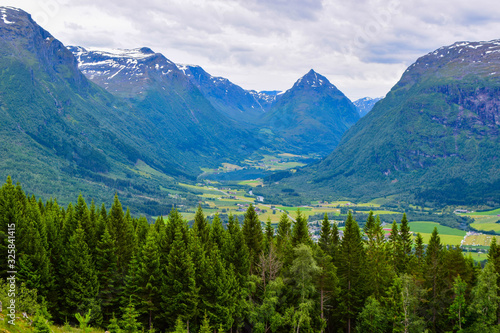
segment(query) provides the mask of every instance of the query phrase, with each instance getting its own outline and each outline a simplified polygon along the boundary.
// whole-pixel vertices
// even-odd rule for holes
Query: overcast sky
[[[497,0],[331,0],[97,0],[0,0],[0,4],[18,7],[30,13],[37,22],[65,44],[91,47],[126,48],[149,47],[177,63],[200,65],[212,75],[225,77],[246,89],[265,90],[285,90],[290,88],[297,79],[312,69],[325,76],[352,100],[366,96],[375,97],[385,95],[398,80],[406,68],[419,57],[442,46],[465,40],[476,41],[500,38],[500,7]]]

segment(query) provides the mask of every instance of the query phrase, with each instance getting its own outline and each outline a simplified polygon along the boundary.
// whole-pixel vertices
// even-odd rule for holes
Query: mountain
[[[158,142],[164,147],[171,147],[169,153],[177,155],[187,165],[192,165],[193,175],[200,171],[199,166],[217,166],[222,162],[243,158],[258,148],[258,144],[251,134],[213,107],[200,91],[176,65],[161,54],[146,48],[126,50],[98,50],[79,47],[69,47],[78,61],[80,69],[87,78],[116,96],[127,98],[142,118],[150,120],[154,125],[149,128],[151,141]]]
[[[358,121],[359,115],[353,103],[325,77],[311,70],[302,77],[273,104],[271,108],[261,119],[261,134],[268,137],[270,141],[273,141],[284,150],[299,154],[314,153],[325,156],[338,144],[344,132],[351,126]]]
[[[136,72],[136,83],[125,86],[120,72],[110,79],[102,80],[103,88],[92,82],[79,70],[77,59],[63,44],[34,22],[30,15],[16,8],[0,7],[0,69],[0,138],[2,145],[0,152],[0,177],[4,179],[10,174],[15,181],[22,181],[28,193],[36,193],[46,199],[55,196],[62,202],[74,201],[75,192],[89,193],[97,202],[108,201],[118,190],[125,203],[145,213],[155,214],[168,211],[174,202],[168,198],[168,188],[176,188],[173,179],[194,179],[200,172],[199,166],[212,165],[246,154],[247,149],[256,142],[247,132],[238,130],[235,124],[218,112],[173,64],[171,75],[180,77],[168,81],[172,85],[163,85],[161,65],[168,64],[166,60],[146,49],[134,50],[132,55],[120,59],[145,65]],[[101,64],[123,66],[101,53]],[[95,80],[99,76],[96,65]],[[118,67],[125,73],[127,68]]]
[[[359,113],[360,117],[364,117],[367,113],[371,111],[371,110],[378,101],[382,99],[382,97],[376,98],[365,97],[352,102],[355,106]]]
[[[206,72],[202,67],[189,65],[178,65],[179,68],[212,104],[215,108],[231,118],[240,122],[255,124],[256,120],[263,116],[265,113],[275,101],[278,93],[277,91],[263,92],[258,92],[251,90],[245,90],[227,79],[220,77],[215,77]]]
[[[374,108],[345,134],[337,148],[321,162],[300,172],[296,176],[284,181],[286,186],[292,186],[311,196],[328,195],[332,197],[371,198],[401,193],[412,194],[416,201],[431,201],[451,204],[500,203],[500,39],[487,42],[459,42],[439,49],[420,58],[405,71],[400,80]]]

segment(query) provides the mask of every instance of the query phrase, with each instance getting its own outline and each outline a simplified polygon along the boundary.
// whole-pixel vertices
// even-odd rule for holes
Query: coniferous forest
[[[124,211],[117,195],[109,206],[86,202],[80,194],[76,203],[62,208],[55,199],[45,202],[27,194],[9,178],[0,190],[1,289],[0,300],[6,308],[11,263],[6,260],[9,249],[15,248],[15,263],[17,290],[17,311],[27,315],[35,332],[51,332],[47,324],[101,328],[111,332],[414,332],[498,332],[500,320],[499,293],[500,249],[493,240],[485,267],[478,266],[470,257],[465,257],[459,247],[444,247],[436,229],[426,247],[420,234],[413,235],[404,214],[400,224],[394,222],[389,237],[385,236],[378,217],[370,213],[362,229],[349,213],[342,232],[325,217],[319,242],[312,242],[308,231],[306,218],[298,212],[293,221],[284,213],[276,229],[269,222],[263,226],[251,204],[242,222],[230,215],[226,224],[217,215],[208,221],[200,206],[191,227],[174,208],[167,218],[159,218],[151,225],[145,217],[135,218],[129,210]]]

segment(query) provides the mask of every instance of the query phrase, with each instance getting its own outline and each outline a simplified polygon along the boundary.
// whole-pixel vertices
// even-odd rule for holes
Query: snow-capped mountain
[[[276,100],[278,95],[278,91],[264,92],[258,92],[251,90],[246,90],[228,80],[227,78],[213,76],[208,73],[200,66],[177,64],[178,68],[198,87],[203,94],[212,104],[217,109],[233,119],[250,123],[254,123],[258,119],[267,111]]]
[[[356,107],[359,113],[360,117],[363,117],[371,111],[371,110],[377,102],[383,98],[383,97],[374,98],[368,97],[364,97],[353,102],[353,103]]]
[[[292,88],[281,94],[279,100],[275,102],[269,111],[262,120],[262,126],[268,127],[275,138],[279,138],[285,148],[301,154],[314,152],[323,155],[330,153],[339,142],[343,133],[359,119],[359,115],[351,101],[325,77],[312,70],[296,81]]]

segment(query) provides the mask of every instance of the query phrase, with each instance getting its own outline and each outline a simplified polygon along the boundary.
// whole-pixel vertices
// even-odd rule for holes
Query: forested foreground
[[[421,332],[428,330],[432,332],[497,332],[500,317],[499,294],[500,248],[492,244],[487,265],[482,269],[469,258],[464,257],[460,249],[442,247],[436,228],[428,245],[424,246],[420,234],[414,239],[404,215],[399,229],[395,222],[390,236],[386,239],[378,218],[370,214],[362,231],[350,213],[341,238],[337,227],[324,220],[319,243],[312,242],[307,229],[307,221],[299,212],[294,223],[284,214],[275,231],[269,221],[263,229],[253,206],[248,208],[242,225],[231,215],[226,229],[217,214],[210,223],[199,207],[192,229],[175,209],[166,219],[159,218],[151,226],[145,218],[132,218],[129,211],[124,212],[117,196],[108,211],[105,206],[88,205],[80,194],[76,204],[61,208],[54,199],[45,203],[26,196],[19,185],[14,186],[9,178],[0,190],[1,264],[2,289],[0,295],[6,314],[8,265],[7,260],[9,225],[15,224],[15,240],[18,293],[17,311],[26,311],[36,332],[49,332],[47,321],[59,324],[99,327],[114,332]]]

